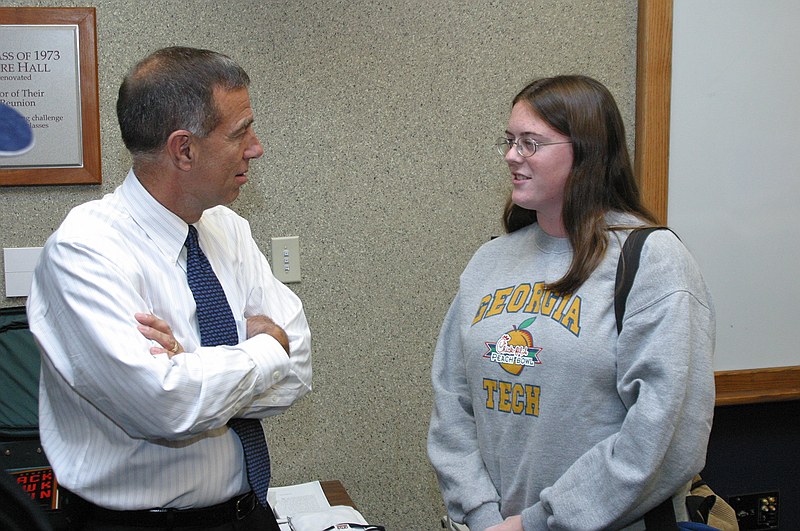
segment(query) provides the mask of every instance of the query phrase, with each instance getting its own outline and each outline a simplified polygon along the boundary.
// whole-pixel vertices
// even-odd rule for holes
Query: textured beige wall
[[[314,392],[284,415],[268,421],[275,485],[340,478],[366,517],[393,530],[434,530],[444,509],[424,447],[431,404],[430,362],[441,320],[456,289],[458,276],[476,247],[500,231],[499,213],[509,188],[506,168],[491,146],[505,128],[511,97],[531,78],[562,73],[585,73],[606,83],[618,99],[632,138],[635,94],[636,0],[489,1],[467,0],[356,0],[136,2],[117,0],[77,3],[57,0],[49,2],[6,2],[4,6],[96,6],[97,18],[103,182],[101,186],[0,187],[0,247],[40,246],[73,206],[112,191],[123,179],[130,160],[119,138],[114,110],[118,85],[126,69],[155,48],[176,44],[211,48],[231,55],[250,72],[257,131],[266,147],[265,157],[251,165],[251,181],[232,207],[251,221],[254,235],[268,254],[270,237],[300,235],[303,282],[290,285],[304,301],[314,336]],[[24,299],[0,298],[0,306],[24,304]],[[513,459],[514,449],[497,449]]]

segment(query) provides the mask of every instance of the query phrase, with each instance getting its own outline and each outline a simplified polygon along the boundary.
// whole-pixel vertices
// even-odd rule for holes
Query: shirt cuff
[[[258,334],[239,345],[250,355],[264,385],[258,392],[262,393],[287,377],[291,370],[290,359],[283,347],[276,339],[268,334]]]
[[[499,504],[494,502],[490,502],[482,505],[470,512],[465,518],[467,526],[472,530],[482,530],[495,525],[502,523],[504,519],[500,513]]]

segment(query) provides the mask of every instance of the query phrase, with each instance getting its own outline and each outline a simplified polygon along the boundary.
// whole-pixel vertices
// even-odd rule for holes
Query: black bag
[[[686,503],[690,521],[708,525],[712,529],[718,529],[722,531],[739,531],[738,521],[734,509],[724,500],[716,495],[698,474],[694,479]],[[622,329],[622,322],[625,311],[626,302],[639,266],[641,251],[647,236],[655,230],[671,230],[666,227],[646,227],[632,231],[623,245],[617,268],[615,293],[615,312],[618,334]],[[646,514],[644,518],[646,530],[651,531],[674,530],[679,529],[671,499],[669,498]]]

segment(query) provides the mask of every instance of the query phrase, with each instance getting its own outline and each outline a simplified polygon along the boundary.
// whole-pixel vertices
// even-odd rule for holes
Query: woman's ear
[[[183,130],[176,130],[169,135],[166,145],[168,154],[174,165],[178,168],[184,171],[189,171],[192,166],[194,155],[192,151],[193,136],[189,131]]]

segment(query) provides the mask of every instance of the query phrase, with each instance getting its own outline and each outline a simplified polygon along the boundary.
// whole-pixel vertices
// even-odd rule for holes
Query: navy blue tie
[[[205,255],[200,248],[196,228],[189,224],[189,231],[185,245],[187,249],[187,281],[195,299],[202,346],[233,345],[238,344],[238,338],[236,322],[221,285]],[[238,435],[242,443],[249,482],[262,506],[268,509],[267,498],[267,491],[270,479],[270,462],[267,444],[260,421],[256,419],[244,419],[234,418],[227,423]]]

